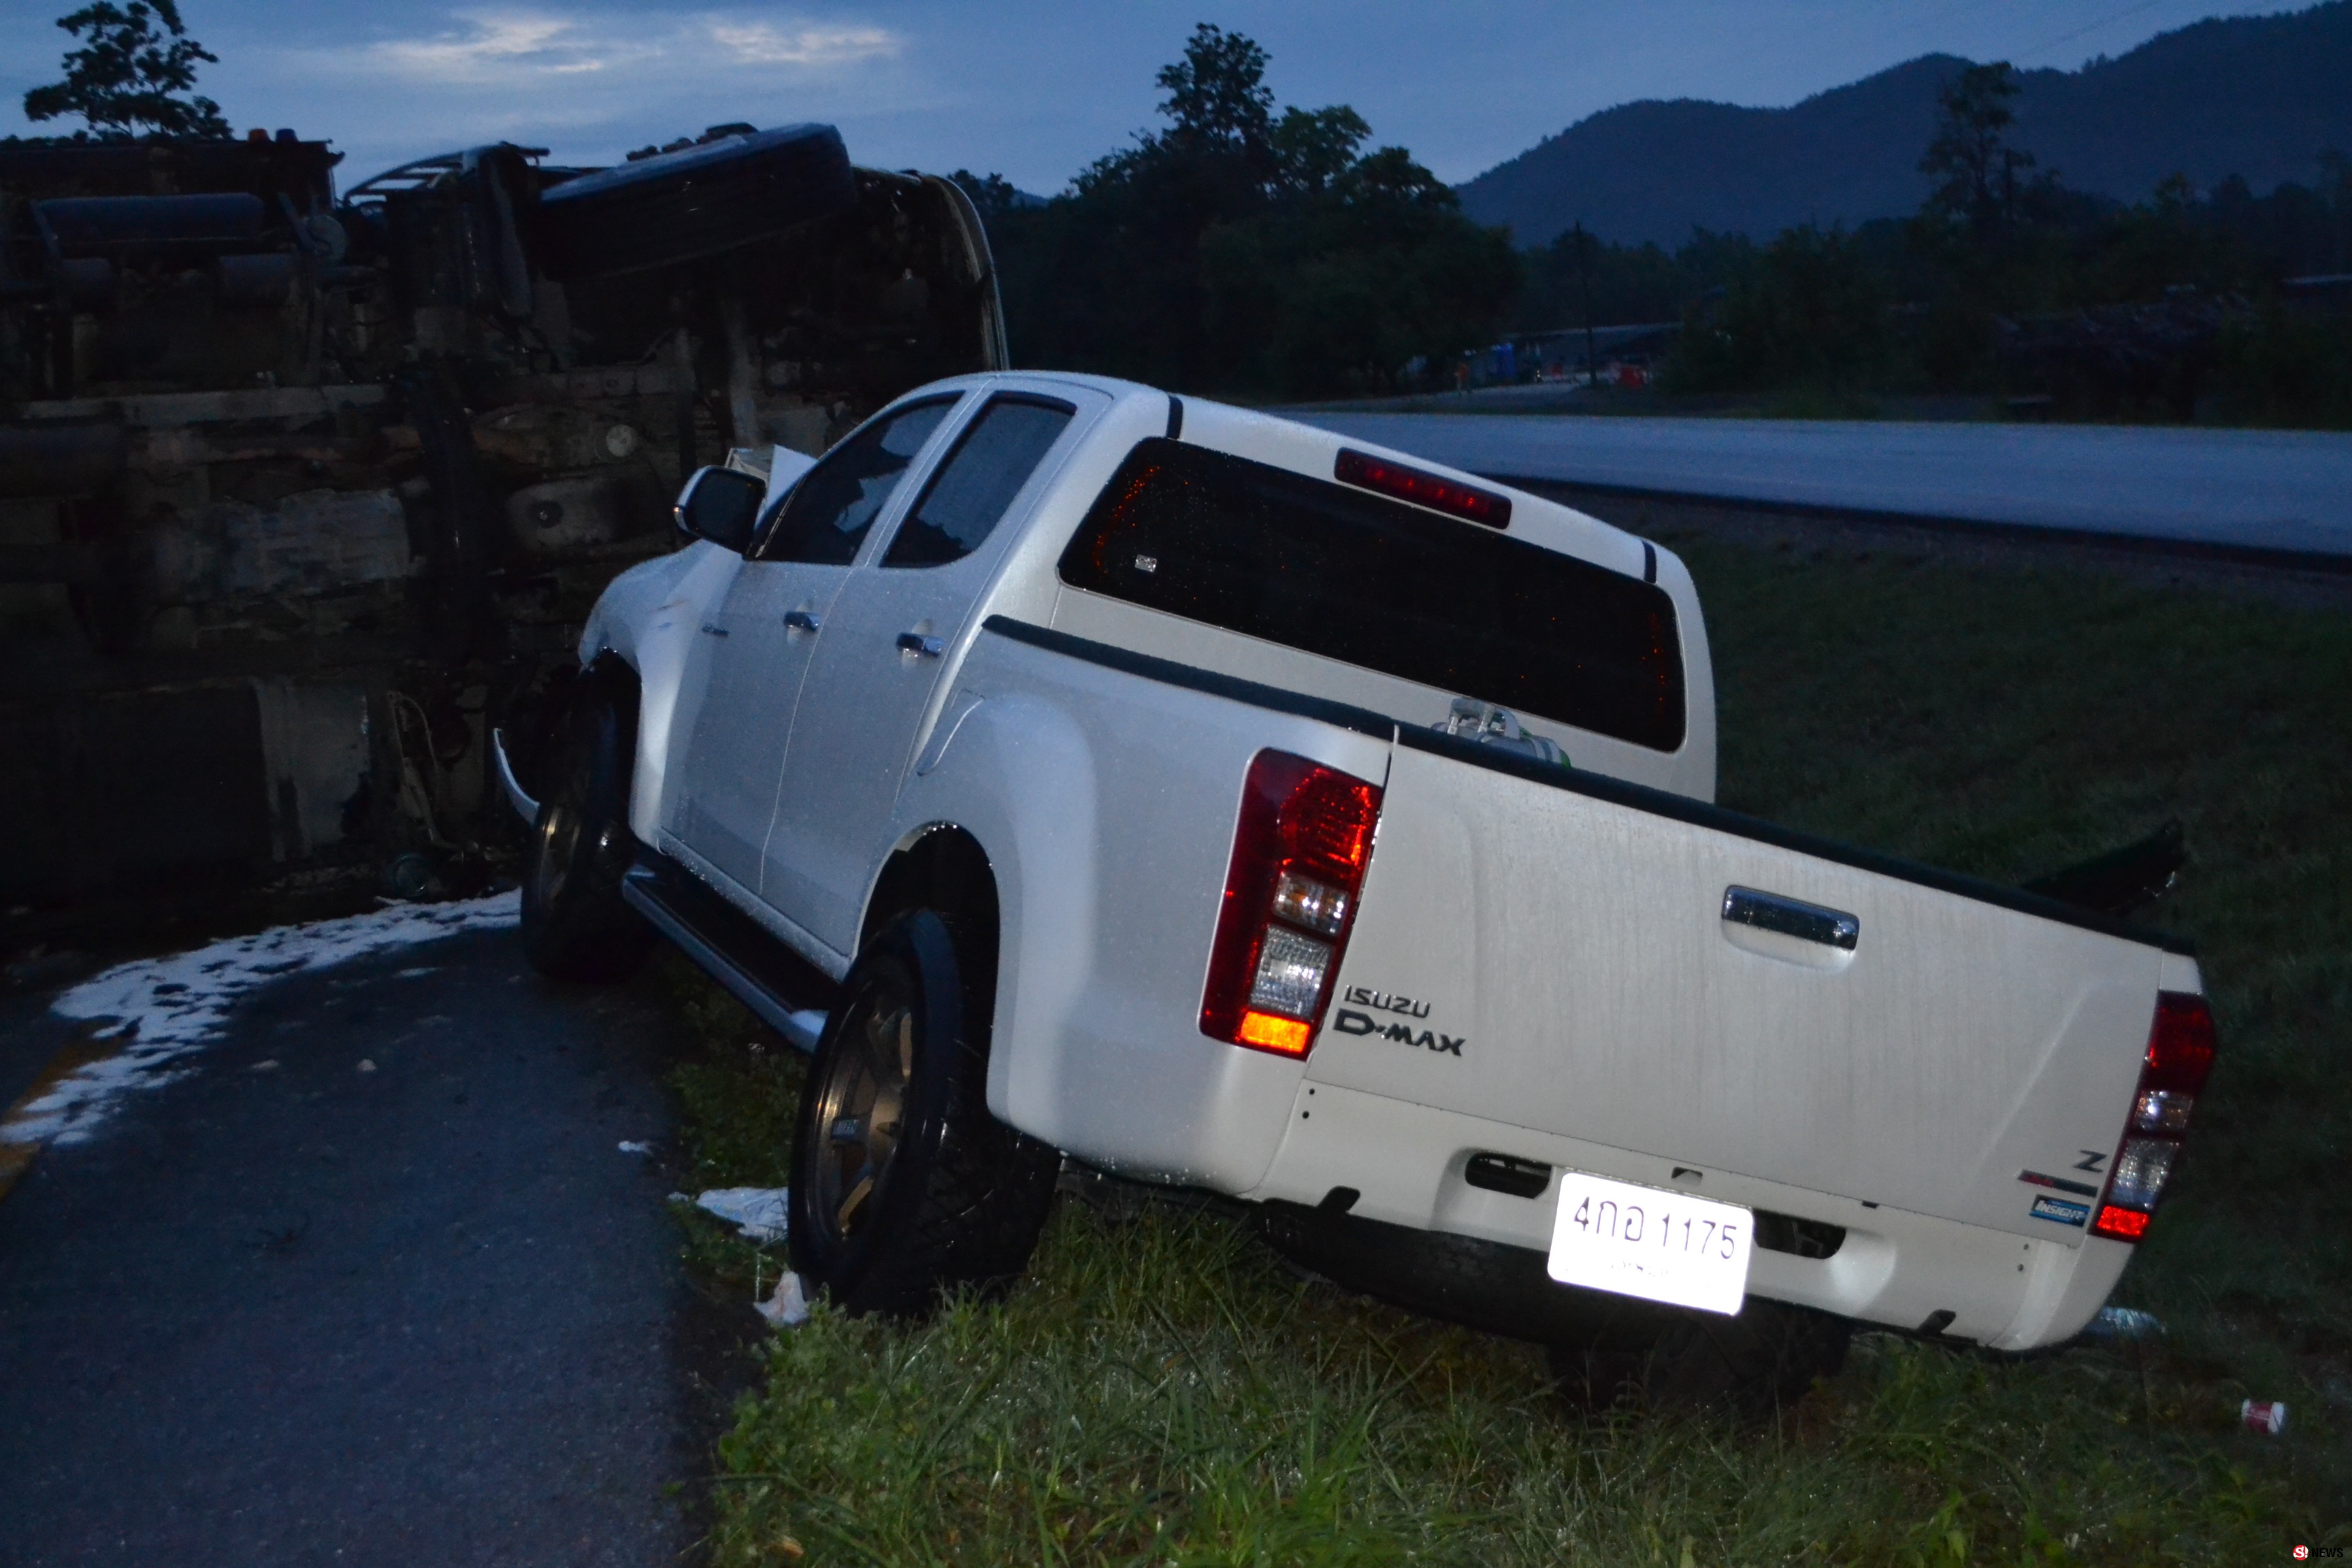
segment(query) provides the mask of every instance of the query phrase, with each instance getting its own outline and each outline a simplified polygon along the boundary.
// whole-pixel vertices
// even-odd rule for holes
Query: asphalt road
[[[659,1074],[676,1026],[645,984],[592,993],[552,988],[525,969],[511,931],[486,931],[408,947],[265,984],[234,1005],[220,1039],[179,1063],[193,1069],[166,1087],[124,1095],[89,1139],[45,1148],[0,1206],[0,1563],[10,1564],[657,1564],[676,1560],[696,1533],[681,1509],[705,1463],[685,1374],[695,1304],[683,1279],[660,1171],[616,1147],[668,1131]],[[0,1079],[18,1092],[68,1031],[22,995],[0,1008]]]
[[[1483,475],[1715,498],[2218,544],[2258,551],[2352,557],[2352,433],[1996,424],[1768,420],[1323,411],[1292,415],[1307,423]]]

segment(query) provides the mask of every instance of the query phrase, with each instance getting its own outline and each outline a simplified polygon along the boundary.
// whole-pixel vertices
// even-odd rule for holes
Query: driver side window
[[[751,557],[759,561],[843,564],[851,563],[876,517],[885,509],[916,456],[959,400],[953,395],[906,405],[864,429],[822,460],[789,490],[752,546]]]

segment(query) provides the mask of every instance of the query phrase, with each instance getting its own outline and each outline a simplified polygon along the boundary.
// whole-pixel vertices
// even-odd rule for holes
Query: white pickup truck
[[[1828,842],[1716,807],[1712,669],[1692,578],[1671,552],[1562,506],[1285,420],[1097,377],[999,373],[932,384],[893,403],[814,463],[781,451],[769,479],[705,468],[679,498],[684,548],[617,577],[588,622],[562,737],[532,801],[523,937],[543,971],[609,973],[658,929],[813,1057],[793,1158],[790,1246],[796,1268],[850,1310],[921,1311],[946,1288],[1002,1284],[1024,1268],[1065,1160],[1120,1176],[1208,1190],[1255,1205],[1269,1240],[1320,1273],[1418,1310],[1570,1349],[1570,1364],[1785,1390],[1836,1362],[1854,1321],[2015,1351],[2074,1335],[2109,1294],[2158,1201],[2213,1052],[2198,968],[2179,939],[2067,903]]]

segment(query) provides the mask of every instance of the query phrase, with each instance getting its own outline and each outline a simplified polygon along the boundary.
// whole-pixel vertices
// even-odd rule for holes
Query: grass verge
[[[2352,1233],[2336,1217],[2333,1180],[2352,1128],[2352,618],[2055,574],[1956,568],[1879,554],[1770,553],[1695,539],[1675,541],[1699,579],[1716,654],[1727,805],[1843,837],[2011,881],[2080,858],[2180,815],[2195,858],[2160,918],[2198,938],[2225,1049],[2175,1195],[2118,1294],[2167,1320],[2165,1339],[2004,1360],[1866,1334],[1845,1371],[1763,1428],[1707,1417],[1570,1417],[1546,1394],[1535,1351],[1399,1314],[1287,1274],[1228,1217],[1154,1208],[1124,1217],[1064,1203],[1027,1281],[1003,1304],[961,1303],[919,1328],[851,1321],[825,1312],[768,1346],[764,1382],[721,1445],[715,1553],[720,1563],[2115,1563],[2281,1562],[2296,1542],[2347,1543],[2352,1485]],[[680,981],[709,1048],[677,1076],[694,1174],[704,1185],[779,1183],[795,1071],[716,990]],[[775,1263],[695,1218],[691,1251],[704,1270],[750,1284]],[[2235,1427],[2241,1397],[2286,1398],[2294,1423],[2280,1440]]]

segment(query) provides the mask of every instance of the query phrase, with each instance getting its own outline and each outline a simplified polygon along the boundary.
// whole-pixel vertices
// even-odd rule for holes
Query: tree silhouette
[[[1201,23],[1186,45],[1182,60],[1161,68],[1155,79],[1171,96],[1159,107],[1174,123],[1171,136],[1196,149],[1223,151],[1263,157],[1270,148],[1274,96],[1262,81],[1269,56],[1253,39]]]
[[[1401,147],[1368,147],[1371,127],[1349,106],[1280,107],[1266,84],[1267,51],[1248,37],[1202,23],[1157,78],[1165,124],[1087,166],[1062,197],[1026,205],[1001,180],[975,179],[965,184],[986,213],[1014,338],[1037,363],[1102,371],[1202,392],[1232,389],[1305,395],[1352,388],[1391,390],[1416,358],[1426,363],[1487,340],[1517,288],[1518,268],[1504,231],[1484,229],[1462,216],[1454,194]]]
[[[59,18],[56,25],[84,44],[64,55],[65,80],[28,90],[24,101],[26,119],[38,121],[77,113],[100,133],[133,134],[143,129],[163,134],[225,137],[231,132],[216,103],[202,96],[184,97],[194,85],[197,61],[217,63],[217,58],[187,36],[175,0],[132,0],[125,6],[100,0]]]
[[[2004,133],[2015,120],[2009,103],[2020,91],[2011,64],[2002,61],[1968,67],[1939,90],[1937,128],[1918,168],[1939,182],[1928,199],[1927,211],[1983,234],[2005,228],[2017,216],[2021,174],[2036,163],[2032,155],[2008,145]]]

